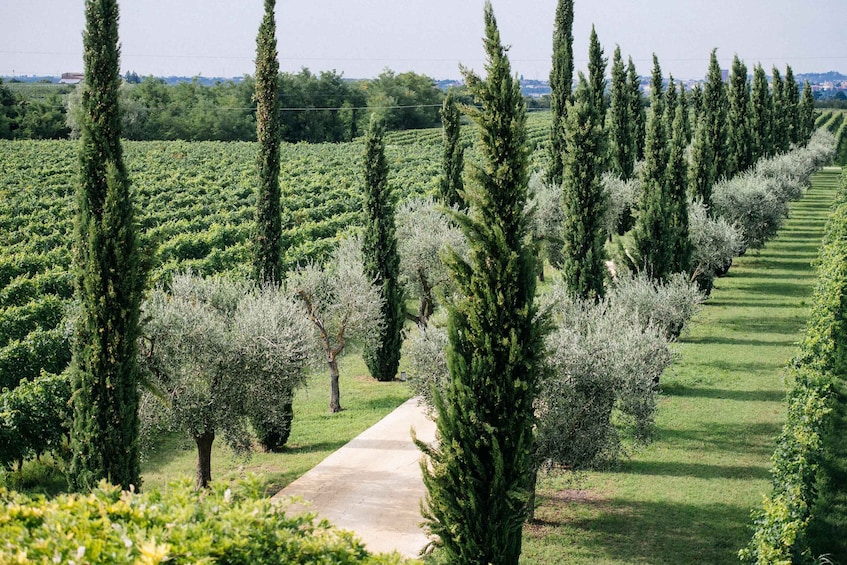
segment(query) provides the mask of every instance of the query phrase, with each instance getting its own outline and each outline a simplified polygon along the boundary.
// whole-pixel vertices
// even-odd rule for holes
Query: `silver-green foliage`
[[[363,273],[361,242],[358,238],[348,237],[341,241],[328,262],[322,266],[311,263],[290,274],[285,284],[287,291],[298,298],[300,315],[311,324],[311,343],[319,350],[329,366],[331,386],[330,410],[336,412],[341,409],[338,388],[338,358],[350,341],[365,343],[376,340],[380,332],[382,298],[377,285]]]
[[[676,273],[670,276],[663,282],[655,282],[644,271],[627,278],[623,278],[607,292],[607,296],[623,311],[638,321],[642,328],[654,327],[670,340],[677,338],[688,322],[699,309],[705,298],[695,282],[690,281],[683,273]]]
[[[731,264],[733,258],[745,249],[743,236],[739,228],[721,216],[709,216],[707,209],[701,200],[696,200],[689,203],[689,236],[692,246],[692,269],[694,278],[703,277],[710,280],[719,274],[725,272]]]
[[[636,207],[641,193],[641,179],[637,175],[625,180],[610,172],[602,174],[600,182],[606,198],[606,205],[604,217],[604,225],[608,236],[615,234],[626,213]]]
[[[228,445],[237,450],[248,450],[252,443],[248,419],[259,415],[268,422],[281,415],[278,409],[304,381],[306,363],[311,352],[309,327],[296,304],[278,288],[270,285],[255,287],[246,282],[219,277],[205,278],[189,273],[175,275],[169,287],[159,286],[151,292],[143,307],[146,322],[140,349],[140,359],[151,393],[161,401],[158,410],[150,410],[153,415],[165,416],[164,424],[187,433],[196,441],[205,434],[223,433]]]
[[[450,274],[442,259],[442,255],[449,248],[463,256],[467,256],[467,242],[460,229],[449,220],[444,210],[431,198],[415,198],[406,201],[398,206],[396,216],[396,233],[400,258],[400,279],[407,296],[417,298],[419,302],[417,320],[420,325],[424,325],[436,306],[438,299],[446,294],[451,294],[454,287]]]
[[[643,325],[620,300],[610,296],[600,302],[571,300],[564,289],[559,285],[547,296],[557,328],[546,340],[549,373],[543,382],[538,408],[539,417],[537,454],[541,465],[546,467],[561,466],[569,469],[592,468],[614,461],[623,451],[622,435],[641,441],[649,439],[655,416],[659,377],[673,360],[668,341],[659,328],[652,324]]]

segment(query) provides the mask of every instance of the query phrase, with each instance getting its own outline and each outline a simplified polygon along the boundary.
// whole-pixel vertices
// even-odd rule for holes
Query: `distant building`
[[[63,73],[59,82],[61,84],[76,84],[80,82],[84,79],[84,73]]]

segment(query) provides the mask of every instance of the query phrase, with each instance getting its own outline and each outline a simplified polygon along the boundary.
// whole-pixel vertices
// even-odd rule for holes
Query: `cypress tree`
[[[679,101],[677,91],[676,83],[672,75],[669,75],[668,86],[665,92],[664,99],[664,117],[666,130],[669,134],[672,130],[674,121]]]
[[[600,182],[603,129],[598,115],[592,106],[594,101],[592,89],[580,72],[578,85],[572,102],[568,107],[562,202],[564,213],[562,236],[564,242],[562,271],[567,288],[572,296],[582,299],[600,299],[604,294],[604,251],[605,235],[603,223],[606,201]]]
[[[667,137],[663,115],[664,110],[661,71],[657,57],[654,54],[654,65],[651,85],[650,108],[645,145],[645,162],[642,181],[642,192],[640,210],[634,229],[634,242],[637,254],[653,278],[662,280],[672,272],[674,244],[669,214],[669,198],[666,168],[668,161]]]
[[[454,254],[448,262],[461,292],[448,309],[448,365],[451,378],[443,394],[435,393],[437,435],[434,446],[419,445],[427,455],[421,465],[428,492],[423,512],[429,532],[436,535],[450,564],[496,563],[502,565],[517,564],[521,550],[521,534],[534,472],[534,401],[537,394],[543,335],[535,304],[535,252],[529,244],[530,228],[525,212],[529,167],[524,100],[503,48],[490,2],[485,2],[486,80],[464,69],[466,83],[480,108],[467,110],[481,133],[482,166],[474,170],[475,185],[465,190],[470,212],[453,215],[468,239],[470,250],[469,262]]]
[[[721,70],[716,55],[716,48],[711,53],[708,75],[703,94],[703,110],[713,155],[715,174],[716,181],[729,175],[727,144],[727,109],[728,105],[726,89],[722,79]]]
[[[463,209],[464,205],[462,194],[464,189],[462,176],[464,167],[464,147],[460,141],[461,123],[460,113],[455,100],[454,92],[449,90],[444,100],[441,111],[442,129],[442,134],[444,145],[444,151],[442,161],[442,174],[439,185],[439,195],[443,204],[447,206],[457,206]]]
[[[72,348],[71,376],[73,405],[71,481],[76,489],[92,488],[102,478],[122,487],[140,486],[137,349],[140,303],[145,284],[146,272],[139,247],[134,208],[130,192],[130,183],[123,159],[120,138],[119,86],[118,7],[115,0],[87,0],[85,4],[86,27],[83,35],[85,79],[81,98],[82,114],[79,149],[80,183],[77,188],[73,259],[75,291],[80,307]]]
[[[701,86],[698,82],[694,87],[692,91],[691,98],[691,106],[695,119],[695,120],[699,120],[703,113],[703,91]]]
[[[679,85],[679,106],[683,112],[683,130],[685,134],[686,143],[690,143],[693,135],[691,121],[691,114],[689,98],[690,96],[687,92],[682,81]]]
[[[771,125],[773,154],[779,154],[787,151],[790,144],[789,129],[786,117],[786,105],[784,84],[778,69],[773,66],[772,89],[772,104]]]
[[[634,121],[632,117],[630,100],[627,88],[627,77],[619,46],[614,50],[611,81],[611,103],[608,124],[610,156],[609,161],[611,170],[625,181],[633,177],[635,157]]]
[[[802,134],[801,143],[807,143],[814,131],[815,117],[814,98],[809,81],[805,81],[799,111]]]
[[[712,188],[715,181],[714,159],[708,134],[708,129],[705,119],[701,118],[697,123],[692,143],[690,172],[689,177],[689,193],[691,198],[702,200],[711,216]]]
[[[259,181],[255,219],[256,231],[253,254],[253,271],[256,281],[278,282],[282,275],[280,192],[279,181],[280,162],[279,153],[281,138],[278,101],[277,97],[279,68],[277,53],[275,14],[275,0],[264,0],[265,11],[257,36],[256,73],[255,86]]]
[[[599,119],[599,124],[602,128],[605,123],[606,109],[605,92],[607,84],[605,74],[607,60],[603,57],[604,53],[593,25],[590,36],[588,68],[589,74],[588,80],[589,84],[589,91],[592,98],[591,105]]]
[[[552,122],[549,149],[549,162],[546,176],[548,183],[557,186],[561,185],[563,166],[562,160],[565,145],[563,123],[566,117],[567,103],[571,98],[574,65],[573,58],[573,36],[572,31],[574,15],[573,6],[573,0],[558,0],[555,18],[553,41],[552,70],[550,76]]]
[[[688,211],[688,167],[686,155],[687,142],[685,136],[682,107],[677,105],[674,118],[672,122],[672,128],[666,173],[668,196],[668,207],[672,247],[670,272],[687,272],[690,268],[692,248],[689,236]]]
[[[754,74],[751,97],[750,116],[751,152],[753,161],[773,153],[772,142],[771,123],[772,119],[771,98],[765,72],[760,63],[754,69]]]
[[[633,137],[635,148],[635,156],[636,160],[640,160],[644,158],[644,148],[646,132],[646,111],[643,98],[640,89],[640,78],[637,73],[631,57],[629,56],[627,70],[627,86],[629,94],[630,111],[633,127]]]
[[[793,144],[798,144],[802,142],[802,125],[800,121],[799,104],[800,106],[800,93],[791,67],[787,65],[784,82],[784,110],[786,119],[789,142]]]
[[[389,381],[395,378],[399,364],[402,341],[402,329],[405,318],[402,291],[399,281],[399,258],[395,233],[394,202],[388,182],[388,167],[385,155],[384,130],[381,121],[374,115],[371,119],[365,138],[366,153],[365,158],[365,177],[363,210],[365,227],[362,246],[365,274],[380,285],[383,300],[382,311],[383,325],[378,339],[366,347],[363,356],[371,374],[379,381]]]
[[[746,66],[735,54],[731,71],[728,100],[729,104],[728,117],[728,150],[727,173],[730,176],[748,169],[753,163],[753,157],[751,147],[750,106],[751,93]]]
[[[263,17],[257,35],[255,87],[259,183],[257,189],[257,205],[255,213],[255,234],[253,244],[253,278],[260,284],[265,283],[278,284],[283,276],[282,255],[282,235],[279,176],[280,168],[279,152],[281,141],[278,95],[278,80],[279,70],[276,35],[275,10],[275,0],[265,0]],[[271,424],[268,419],[260,417],[251,418],[252,425],[257,434],[259,442],[266,451],[280,451],[288,441],[294,415],[292,398],[281,398],[279,406],[281,417],[272,419],[277,424]]]

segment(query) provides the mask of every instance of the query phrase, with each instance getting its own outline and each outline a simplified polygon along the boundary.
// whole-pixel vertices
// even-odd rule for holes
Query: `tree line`
[[[283,140],[289,142],[337,142],[348,141],[362,134],[369,123],[369,115],[376,112],[381,116],[388,131],[434,127],[439,124],[438,110],[444,95],[431,78],[412,72],[397,73],[387,68],[375,79],[350,81],[334,70],[315,74],[305,68],[298,73],[279,73],[277,84],[280,107],[279,119]],[[150,76],[121,82],[118,93],[121,106],[122,137],[129,140],[256,141],[256,77],[247,75],[241,81],[222,81],[206,86],[197,80],[168,85],[163,79]],[[14,93],[0,81],[0,139],[59,139],[79,136],[81,127],[80,102],[83,86],[69,87],[69,92],[53,92],[42,98],[29,98],[23,93]]]

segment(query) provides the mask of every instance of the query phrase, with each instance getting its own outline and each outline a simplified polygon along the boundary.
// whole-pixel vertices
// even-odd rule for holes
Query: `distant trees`
[[[444,95],[430,77],[412,72],[397,73],[387,68],[375,79],[367,81],[363,86],[367,95],[367,106],[372,112],[381,117],[385,128],[389,130],[397,130],[436,127],[439,123],[439,111]]]
[[[527,513],[527,499],[534,473],[534,403],[539,384],[543,333],[534,303],[535,285],[535,251],[528,243],[530,225],[524,211],[527,197],[528,161],[524,103],[501,41],[491,4],[485,3],[486,80],[466,70],[465,79],[480,108],[470,110],[470,115],[479,126],[483,167],[475,170],[475,183],[467,192],[470,211],[453,215],[467,237],[470,249],[470,261],[454,255],[449,262],[460,291],[449,309],[449,354],[450,382],[444,395],[436,393],[437,441],[432,446],[419,443],[426,456],[422,469],[428,492],[423,511],[428,531],[437,536],[448,563],[482,563],[517,564],[521,549],[522,525]]]
[[[382,323],[379,338],[366,345],[364,353],[365,361],[373,377],[380,381],[391,381],[396,375],[399,364],[405,309],[399,278],[400,259],[397,250],[397,240],[395,232],[395,201],[388,183],[388,169],[383,138],[383,130],[380,118],[374,114],[366,134],[365,143],[364,190],[364,232],[362,242],[362,251],[365,275],[380,287],[382,310]]]
[[[87,0],[85,4],[86,26],[83,34],[85,78],[81,99],[82,117],[79,151],[80,183],[76,191],[76,212],[74,236],[73,263],[79,312],[75,323],[71,367],[73,408],[71,481],[76,489],[88,489],[104,478],[127,489],[132,485],[140,486],[137,353],[140,307],[146,277],[136,232],[135,213],[120,140],[118,18],[118,9],[116,0]]]

